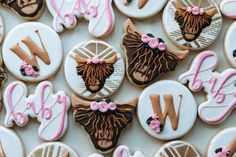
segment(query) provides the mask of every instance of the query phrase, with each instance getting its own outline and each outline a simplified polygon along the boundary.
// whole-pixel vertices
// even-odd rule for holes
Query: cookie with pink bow
[[[188,50],[180,50],[182,51],[173,50],[167,46],[166,42],[163,39],[155,37],[155,36],[149,33],[145,34],[139,33],[130,19],[125,22],[124,32],[125,31],[124,35],[122,39],[122,46],[126,53],[126,72],[130,82],[136,86],[143,87],[147,86],[151,84],[157,80],[160,75],[175,70],[177,65],[180,60],[184,59],[189,52]]]

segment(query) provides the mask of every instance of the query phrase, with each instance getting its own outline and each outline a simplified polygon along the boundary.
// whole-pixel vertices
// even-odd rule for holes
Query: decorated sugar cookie
[[[39,18],[41,16],[44,9],[45,4],[44,0],[1,0],[0,3],[0,5],[2,5],[9,8],[17,14],[23,18],[29,20],[35,20]]]
[[[11,130],[5,128],[1,126],[0,127],[0,157],[25,157],[25,153],[24,149],[23,144],[17,135]]]
[[[236,0],[223,0],[220,5],[221,12],[227,17],[232,19],[236,19],[236,9],[235,11],[236,5]]]
[[[202,157],[202,156],[194,146],[186,142],[182,141],[174,141],[167,143],[160,148],[155,154],[154,157]],[[213,156],[208,156],[211,157],[215,157]]]
[[[45,143],[40,145],[33,150],[27,157],[79,157],[75,151],[73,149],[66,145],[62,143],[58,142],[52,142],[50,143]]]
[[[139,33],[134,26],[131,20],[128,19],[125,24],[125,33],[122,39],[122,45],[125,50],[126,54],[126,69],[127,75],[129,79],[134,85],[142,87],[146,86],[156,81],[161,74],[169,72],[174,71],[178,63],[178,61],[184,59],[189,52],[188,50],[184,51],[177,51],[173,50],[168,47],[163,39],[156,37],[150,33],[144,34]]]
[[[143,91],[140,97],[137,109],[137,116],[140,123],[142,127],[147,133],[155,138],[163,140],[171,140],[176,139],[184,135],[191,130],[196,120],[197,114],[197,106],[194,98],[190,91],[184,86],[178,82],[165,80],[166,81],[159,81],[148,87]]]
[[[167,0],[158,0],[158,2],[155,0],[114,0],[114,2],[117,8],[125,15],[132,18],[141,19],[145,19],[153,16],[160,12],[164,6],[166,4]],[[156,7],[153,7],[154,6]]]
[[[236,22],[234,22],[227,31],[226,36],[225,34],[224,49],[225,55],[231,66],[236,67],[236,48],[235,44],[231,44],[233,43],[231,42],[236,40],[236,36],[234,35],[236,32]]]
[[[0,43],[3,41],[5,32],[5,28],[3,18],[1,14],[0,15]]]
[[[236,80],[236,69],[228,69],[222,72],[223,73],[214,72],[214,70],[217,65],[218,60],[217,56],[214,52],[210,51],[204,51],[197,56],[193,61],[188,71],[179,76],[179,81],[183,84],[187,84],[191,91],[196,92],[204,89],[207,95],[207,100],[199,105],[198,112],[202,120],[209,124],[217,124],[223,122],[230,114],[236,106],[236,88],[235,84]]]
[[[86,43],[82,43],[74,47],[68,54],[65,61],[65,74],[67,82],[72,89],[76,93],[83,98],[92,100],[100,98],[104,98],[109,96],[113,94],[120,86],[123,81],[125,72],[125,67],[123,59],[118,51],[111,46],[104,42],[100,41],[91,41]]]
[[[213,0],[170,0],[165,9],[163,15],[163,21],[165,30],[167,34],[174,43],[178,46],[185,49],[196,50],[203,49],[209,46],[216,40],[219,35],[221,31],[222,23],[222,17],[220,11],[217,6]]]
[[[46,0],[48,8],[53,17],[53,27],[57,32],[61,32],[65,29],[63,28],[70,29],[71,29],[75,27],[77,23],[77,19],[82,17],[89,21],[88,28],[90,34],[96,37],[103,37],[109,34],[113,29],[113,28],[115,21],[115,17],[114,12],[112,6],[112,0],[58,0]]]
[[[3,98],[6,111],[6,117],[5,115],[4,125],[7,127],[13,127],[15,123],[18,126],[22,127],[27,125],[30,118],[34,118],[38,120],[40,124],[38,131],[39,136],[44,140],[49,141],[53,141],[57,140],[63,136],[67,129],[68,121],[67,111],[69,110],[70,106],[70,101],[64,91],[59,91],[55,93],[54,92],[53,86],[50,82],[46,81],[42,82],[37,86],[34,94],[28,94],[27,87],[23,82],[16,81],[9,84],[5,89]]]
[[[221,131],[214,136],[211,140],[208,145],[208,149],[206,155],[208,157],[235,157],[236,155],[236,128],[234,127],[230,128],[228,128]]]
[[[3,47],[2,54],[3,52],[3,58],[5,65],[12,74],[23,81],[36,82],[46,79],[55,74],[60,66],[62,61],[63,51],[61,42],[60,38],[56,32],[48,26],[43,24],[34,22],[35,23],[24,23],[17,26],[10,31],[7,36],[4,42]]]
[[[102,99],[94,101],[85,101],[78,98],[74,95],[72,95],[71,99],[74,112],[73,116],[75,121],[81,125],[88,134],[96,150],[102,153],[107,153],[113,150],[116,146],[118,142],[120,136],[123,129],[127,127],[132,121],[138,100],[136,98],[124,103],[116,102],[110,99]]]

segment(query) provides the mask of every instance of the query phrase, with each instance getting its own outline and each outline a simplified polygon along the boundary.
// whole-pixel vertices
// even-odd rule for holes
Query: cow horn
[[[79,63],[84,63],[88,61],[86,60],[88,59],[84,58],[78,54],[76,54],[75,57],[76,62]]]
[[[115,102],[116,104],[120,104],[120,105],[124,104],[128,104],[132,106],[136,107],[138,103],[138,98],[136,98],[138,97],[134,98],[126,102],[121,102],[123,103],[119,102]]]
[[[171,53],[175,55],[180,59],[184,59],[189,53],[191,51],[187,50],[178,50],[180,51],[169,49],[171,48],[166,47],[167,52]]]
[[[82,105],[88,106],[92,103],[91,102],[83,100],[79,98],[75,95],[73,94],[71,97],[72,107],[74,108],[79,107],[77,106],[81,104]]]
[[[208,10],[205,12],[208,16],[212,17],[213,15],[214,17],[215,11],[216,13],[216,8],[212,8]]]
[[[114,64],[117,60],[117,55],[116,54],[111,57],[107,59],[104,59],[104,63],[110,64]]]
[[[124,25],[124,29],[125,33],[131,32],[135,33],[133,32],[138,32],[131,19],[127,19]]]
[[[176,8],[178,11],[181,10],[186,10],[186,7],[181,4],[180,0],[174,0],[174,4]]]

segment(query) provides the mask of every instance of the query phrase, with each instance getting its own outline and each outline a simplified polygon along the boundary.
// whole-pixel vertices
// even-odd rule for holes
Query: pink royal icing
[[[236,89],[235,85],[236,81],[236,69],[227,69],[221,73],[213,72],[213,71],[217,64],[218,59],[215,53],[211,51],[205,51],[200,53],[193,62],[189,70],[183,74],[179,77],[179,81],[184,84],[188,82],[190,83],[188,85],[191,90],[195,92],[203,89],[207,92],[208,100],[204,102],[200,105],[198,109],[200,117],[206,122],[212,124],[217,124],[223,121],[230,113],[236,106]]]
[[[113,157],[146,157],[144,154],[139,151],[136,151],[132,156],[128,147],[123,145],[120,145],[120,146],[116,148],[113,154]]]
[[[112,102],[108,103],[104,101],[100,102],[93,101],[92,103],[91,101],[90,108],[91,110],[96,111],[98,110],[103,113],[107,112],[109,110],[113,111],[116,110],[117,106],[114,102]]]
[[[223,0],[220,5],[221,12],[226,16],[230,18],[231,18],[235,19],[236,17],[236,10],[235,8],[236,4],[236,0]]]
[[[230,149],[228,148],[222,148],[222,151],[217,152],[215,156],[216,157],[228,157],[230,153]]]
[[[29,117],[36,118],[41,123],[38,130],[39,136],[43,139],[47,141],[52,141],[57,140],[63,135],[67,128],[67,112],[70,107],[70,103],[69,99],[63,91],[60,91],[53,95],[53,87],[51,83],[46,81],[39,84],[36,88],[35,94],[27,96],[27,91],[26,86],[23,82],[15,81],[8,85],[4,93],[4,103],[6,110],[6,114],[4,124],[7,127],[13,127],[14,123],[19,126],[24,126],[29,122]]]
[[[88,64],[92,64],[90,63],[95,64],[102,64],[104,60],[99,58],[98,56],[93,56],[93,57],[88,59],[87,62]]]
[[[163,42],[159,42],[159,40],[153,37],[149,37],[148,35],[144,34],[143,36],[142,34],[141,41],[148,44],[152,49],[156,49],[157,48],[162,51],[166,50],[164,49],[166,48],[164,43]]]
[[[195,7],[187,7],[186,11],[193,14],[194,15],[202,15],[204,12],[204,8],[202,8],[198,6],[193,6]]]

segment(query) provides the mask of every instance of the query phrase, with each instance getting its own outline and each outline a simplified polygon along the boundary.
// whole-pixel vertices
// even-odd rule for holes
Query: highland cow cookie
[[[3,18],[1,14],[0,15],[0,43],[3,41],[5,32],[5,28]]]
[[[125,50],[126,54],[126,69],[127,75],[131,83],[132,83],[136,86],[143,87],[148,85],[156,81],[161,74],[166,73],[170,71],[174,71],[178,63],[178,61],[184,59],[189,52],[188,50],[184,51],[179,51],[173,50],[167,46],[164,40],[160,38],[156,38],[156,37],[149,33],[145,34],[142,34],[138,32],[130,19],[125,22],[125,33],[122,39],[122,46]]]
[[[227,17],[232,19],[236,19],[236,9],[235,11],[236,5],[236,0],[223,0],[220,5],[221,12]]]
[[[16,125],[21,127],[25,126],[29,122],[29,118],[34,118],[38,120],[40,124],[38,131],[39,136],[44,140],[49,141],[53,141],[57,140],[63,136],[67,129],[68,122],[68,118],[67,113],[70,107],[70,101],[65,92],[61,91],[54,93],[53,85],[49,81],[41,82],[36,88],[34,94],[28,95],[27,86],[22,82],[16,81],[9,84],[5,89],[3,98],[6,111],[6,117],[5,115],[4,125],[7,127],[13,127],[15,123]]]
[[[208,149],[206,155],[208,157],[235,157],[236,155],[236,128],[234,127],[230,128],[228,128],[221,131],[214,136],[211,140],[208,145]]]
[[[103,37],[109,34],[113,29],[113,28],[115,21],[115,17],[114,12],[112,6],[112,0],[58,0],[46,0],[47,4],[47,6],[49,10],[53,16],[53,27],[57,32],[61,32],[65,29],[63,28],[71,29],[75,27],[77,23],[77,18],[81,18],[82,17],[86,19],[89,23],[88,29],[90,34],[96,37]]]
[[[163,15],[163,21],[165,30],[167,34],[174,43],[178,46],[185,49],[197,50],[205,48],[209,46],[216,40],[219,35],[221,31],[222,23],[222,17],[220,11],[217,6],[213,0],[170,0],[165,9]]]
[[[127,127],[132,121],[138,100],[136,98],[124,103],[116,102],[110,99],[104,99],[93,101],[85,101],[78,98],[74,95],[72,95],[71,99],[74,112],[73,116],[75,121],[80,124],[89,135],[91,140],[94,145],[95,149],[102,153],[107,153],[113,150],[116,146],[123,129]]]
[[[0,127],[0,157],[25,157],[25,154],[22,142],[21,141],[17,135],[12,131],[1,126]]]
[[[3,47],[2,54],[3,52],[3,58],[5,65],[10,72],[15,76],[23,81],[36,82],[46,79],[55,74],[60,66],[62,61],[63,51],[61,42],[60,38],[56,32],[48,26],[40,23],[33,22],[31,23],[24,23],[17,26],[10,31],[7,36],[4,42]]]
[[[27,157],[79,157],[75,151],[73,149],[66,145],[62,143],[58,142],[50,142],[52,143],[48,143],[42,144],[35,148]]]
[[[116,49],[104,42],[100,41],[92,41],[80,44],[73,48],[68,54],[65,61],[65,74],[67,82],[72,89],[76,93],[83,98],[93,100],[99,98],[103,98],[107,97],[111,95],[116,91],[117,91],[123,81],[125,72],[125,67],[123,59]]]
[[[202,157],[202,156],[194,146],[186,142],[182,141],[172,141],[162,146],[162,148],[155,153],[154,157]],[[208,156],[211,157],[215,157],[213,156]]]
[[[207,100],[200,104],[198,110],[199,115],[202,120],[209,124],[218,124],[224,121],[230,114],[236,106],[236,97],[235,99],[236,91],[236,85],[235,87],[236,79],[236,69],[228,69],[222,72],[223,73],[214,72],[218,62],[218,58],[215,52],[209,51],[204,51],[197,56],[193,61],[188,71],[179,76],[179,81],[183,84],[187,84],[191,91],[196,92],[203,90],[207,93]]]
[[[0,5],[2,5],[9,8],[15,12],[17,14],[23,18],[29,20],[35,20],[39,18],[41,16],[44,9],[45,4],[44,0],[1,0],[0,3]]]
[[[157,0],[159,1],[153,0],[114,0],[114,2],[117,8],[124,14],[129,17],[139,19],[145,19],[155,15],[161,11],[165,4],[166,4],[167,0]],[[156,7],[153,7],[154,6]]]
[[[176,139],[184,135],[189,132],[195,123],[197,115],[197,106],[194,98],[190,91],[184,86],[178,82],[165,80],[166,81],[159,81],[148,87],[143,91],[140,97],[137,109],[137,116],[140,123],[143,129],[150,135],[155,138],[163,140],[171,140]]]

